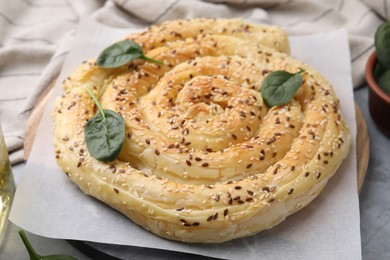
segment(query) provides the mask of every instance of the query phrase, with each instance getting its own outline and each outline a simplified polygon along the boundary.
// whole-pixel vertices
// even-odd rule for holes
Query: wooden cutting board
[[[357,125],[357,137],[356,142],[357,164],[357,171],[358,189],[360,193],[367,171],[370,151],[369,145],[369,138],[368,133],[367,126],[362,113],[358,105],[355,102],[355,106]],[[27,125],[25,138],[24,145],[24,157],[26,161],[29,157],[38,126],[48,99],[52,92],[55,81],[53,81],[49,86],[46,91],[42,93],[36,105],[29,118]]]

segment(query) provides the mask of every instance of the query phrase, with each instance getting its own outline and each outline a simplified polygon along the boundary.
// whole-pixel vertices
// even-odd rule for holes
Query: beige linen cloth
[[[309,1],[287,0],[243,0],[239,1],[229,0],[111,0],[0,0],[0,119],[12,163],[15,164],[23,161],[23,145],[26,122],[39,96],[58,75],[65,59],[79,20],[87,16],[92,16],[102,23],[118,27],[140,28],[166,20],[183,18],[204,17],[219,17],[242,18],[254,23],[273,24],[283,27],[290,35],[315,33],[329,31],[342,27],[347,28],[350,45],[354,88],[364,84],[364,65],[368,56],[373,49],[373,37],[376,29],[390,13],[390,0],[313,0]]]

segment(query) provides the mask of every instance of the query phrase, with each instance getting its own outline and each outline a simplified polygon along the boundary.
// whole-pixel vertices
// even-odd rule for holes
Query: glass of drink
[[[0,243],[2,238],[1,234],[8,220],[8,216],[11,206],[15,190],[14,180],[8,155],[1,127],[0,124]]]

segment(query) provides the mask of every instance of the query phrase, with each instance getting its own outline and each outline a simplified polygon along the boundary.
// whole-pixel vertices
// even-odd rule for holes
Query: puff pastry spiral
[[[66,93],[57,99],[54,114],[54,142],[57,162],[70,179],[86,193],[110,205],[144,228],[162,237],[186,242],[217,243],[254,234],[277,224],[312,201],[320,192],[348,153],[350,140],[349,132],[339,108],[339,102],[331,86],[321,75],[305,64],[290,57],[287,36],[283,31],[275,27],[250,24],[240,20],[216,19],[173,20],[153,26],[142,32],[126,36],[141,45],[146,56],[163,61],[164,66],[139,60],[115,69],[98,68],[94,60],[85,61],[63,84]],[[86,90],[86,86],[92,89],[104,108],[113,110],[122,115],[125,121],[126,138],[118,159],[111,162],[100,162],[90,156],[84,140],[84,126],[97,110]],[[260,90],[264,78],[272,71],[285,70],[294,73],[302,70],[303,84],[290,102],[284,105],[270,108],[263,101]]]

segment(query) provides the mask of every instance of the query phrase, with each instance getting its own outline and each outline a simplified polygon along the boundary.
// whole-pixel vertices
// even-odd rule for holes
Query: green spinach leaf
[[[97,66],[105,68],[114,68],[119,67],[137,59],[141,59],[158,64],[162,65],[163,63],[161,61],[150,58],[145,56],[142,49],[140,45],[135,42],[131,40],[124,40],[115,43],[104,49],[100,54],[97,59]]]
[[[380,86],[383,91],[389,95],[390,95],[390,70],[386,70],[378,79],[377,82],[379,86]]]
[[[373,75],[375,80],[378,80],[379,78],[383,73],[384,72],[383,69],[379,63],[376,63],[374,67]]]
[[[21,230],[18,232],[29,254],[30,258],[30,260],[78,260],[75,257],[67,255],[51,255],[43,256],[38,254],[33,247],[28,239],[26,234],[25,234],[24,230]]]
[[[375,34],[375,47],[377,55],[377,58],[381,66],[384,70],[386,70],[390,69],[390,22],[386,22],[379,26]]]
[[[103,161],[110,161],[115,160],[118,156],[122,147],[124,141],[125,135],[125,129],[124,120],[122,116],[115,112],[111,110],[103,110],[99,102],[96,97],[91,90],[87,88],[88,93],[89,93],[98,107],[99,111],[95,116],[88,121],[85,127],[85,137],[86,143],[88,150],[93,157],[98,160]]]
[[[303,70],[293,74],[286,71],[283,71],[275,71],[266,76],[262,84],[261,93],[264,99],[268,106],[277,106],[285,104],[289,102],[293,97],[301,85],[303,81],[301,74]]]

